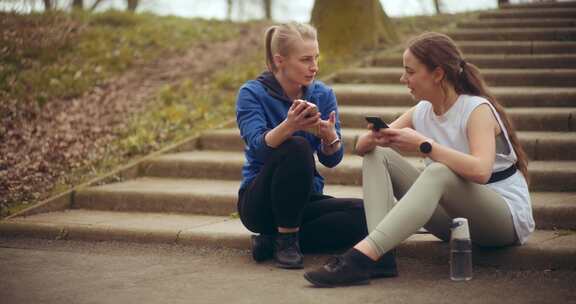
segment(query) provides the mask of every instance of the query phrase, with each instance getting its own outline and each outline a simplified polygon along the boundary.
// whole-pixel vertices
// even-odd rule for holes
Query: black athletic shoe
[[[397,266],[396,261],[396,250],[394,249],[388,252],[384,255],[376,262],[374,264],[371,268],[371,278],[377,278],[394,277],[398,276]]]
[[[367,268],[353,260],[348,258],[344,255],[331,258],[324,266],[318,269],[304,273],[304,277],[316,287],[331,287],[369,284],[371,273]]]
[[[259,234],[261,235],[251,235],[251,245],[252,257],[254,261],[258,262],[262,262],[273,258],[274,252],[274,235],[265,235]]]
[[[274,255],[275,260],[278,267],[288,269],[299,269],[303,268],[303,257],[299,245],[299,241],[298,232],[293,233],[278,233],[275,238]]]

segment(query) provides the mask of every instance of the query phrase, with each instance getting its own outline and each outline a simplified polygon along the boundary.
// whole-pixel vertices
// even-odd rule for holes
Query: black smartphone
[[[366,116],[365,118],[369,123],[373,124],[373,130],[375,131],[379,131],[380,129],[389,128],[389,127],[381,118],[373,116]]]

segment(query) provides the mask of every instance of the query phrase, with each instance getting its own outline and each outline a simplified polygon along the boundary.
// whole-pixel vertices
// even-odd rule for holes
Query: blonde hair
[[[307,39],[317,41],[317,31],[312,25],[300,23],[292,22],[283,24],[271,26],[265,31],[265,36],[266,61],[268,69],[272,72],[276,72],[277,68],[273,59],[274,54],[279,54],[283,56],[288,56],[293,49],[294,43],[296,41],[301,41]]]

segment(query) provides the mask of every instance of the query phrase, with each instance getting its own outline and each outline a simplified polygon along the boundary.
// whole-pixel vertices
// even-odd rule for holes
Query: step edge
[[[77,225],[36,225],[0,222],[0,234],[4,237],[30,237],[34,238],[91,241],[123,241],[141,243],[164,243],[203,247],[232,248],[245,250],[249,249],[250,244],[249,239],[250,232],[244,231],[235,232],[225,231],[207,231],[205,227],[196,231],[194,229],[173,231],[157,230],[149,228],[111,231],[107,228],[84,227]],[[495,250],[474,249],[475,265],[493,264],[520,269],[576,268],[576,246],[571,247],[551,248],[546,245],[550,240],[562,238],[567,236],[550,236],[545,240],[538,243],[529,243],[520,247],[513,247]],[[432,255],[432,260],[448,260],[448,244],[428,235],[413,235],[399,245],[398,249],[400,256],[423,257]],[[513,264],[509,263],[512,258],[518,261]],[[570,238],[574,232],[568,232]]]

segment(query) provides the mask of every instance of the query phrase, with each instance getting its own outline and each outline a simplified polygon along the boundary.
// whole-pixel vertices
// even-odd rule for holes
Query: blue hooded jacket
[[[283,90],[279,83],[271,72],[264,72],[255,80],[250,80],[241,87],[237,96],[236,109],[237,123],[245,144],[245,161],[242,171],[243,179],[239,189],[246,188],[259,173],[268,155],[273,149],[266,144],[264,138],[267,132],[274,128],[286,119],[288,111],[292,103]],[[341,138],[340,124],[336,98],[333,90],[320,81],[315,80],[309,87],[303,87],[303,95],[302,99],[315,104],[321,114],[321,119],[327,120],[332,111],[336,111],[336,122],[335,127],[339,138]],[[343,159],[343,144],[338,151],[331,155],[325,155],[321,149],[321,139],[307,132],[297,131],[292,135],[304,137],[316,153],[319,161],[325,166],[331,168],[337,165]],[[324,178],[315,170],[313,191],[320,194],[323,192]]]

